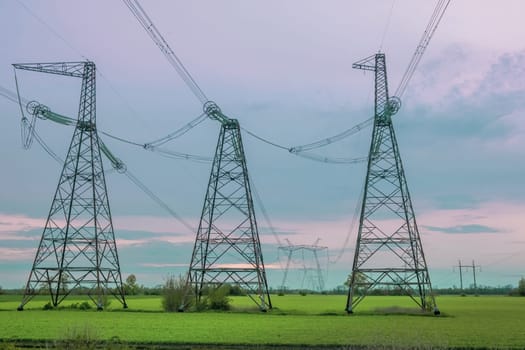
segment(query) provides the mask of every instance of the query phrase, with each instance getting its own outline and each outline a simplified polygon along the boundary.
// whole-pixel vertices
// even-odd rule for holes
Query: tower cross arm
[[[375,56],[377,55],[373,55],[354,63],[351,68],[358,69],[372,71],[376,71]]]
[[[43,63],[25,63],[13,64],[14,68],[17,69],[33,71],[60,75],[84,78],[84,67],[89,64],[94,65],[94,63],[89,61],[84,62],[65,62]]]

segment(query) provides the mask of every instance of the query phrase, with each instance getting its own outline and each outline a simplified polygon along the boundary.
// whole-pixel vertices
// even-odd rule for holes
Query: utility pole
[[[472,269],[473,274],[474,292],[476,296],[477,294],[477,290],[476,273],[476,269],[480,269],[478,270],[481,271],[481,266],[475,264],[474,259],[472,262],[472,266],[470,266],[468,267]]]
[[[459,264],[458,264],[460,279],[460,290],[463,291],[463,278],[462,273],[463,267],[461,263],[461,260],[458,261]]]

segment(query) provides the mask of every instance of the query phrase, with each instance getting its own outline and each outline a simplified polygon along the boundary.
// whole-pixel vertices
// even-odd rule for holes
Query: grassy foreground
[[[415,304],[407,297],[366,297],[351,316],[343,312],[346,296],[312,295],[302,296],[298,295],[272,296],[274,309],[267,313],[256,312],[247,297],[235,297],[232,304],[234,309],[230,312],[178,313],[165,313],[161,311],[160,297],[132,297],[128,299],[129,309],[123,311],[115,300],[107,311],[102,312],[65,309],[47,311],[41,310],[47,299],[32,300],[21,313],[16,311],[20,297],[0,296],[0,339],[9,342],[24,340],[50,340],[63,338],[66,332],[72,328],[91,328],[102,340],[117,337],[126,342],[139,343],[223,344],[266,345],[325,345],[344,346],[351,345],[429,349],[444,348],[506,348],[523,349],[525,345],[525,298],[496,296],[471,297],[442,296],[437,299],[442,315],[438,317],[419,314],[414,308]],[[71,298],[63,302],[64,307],[83,300]]]

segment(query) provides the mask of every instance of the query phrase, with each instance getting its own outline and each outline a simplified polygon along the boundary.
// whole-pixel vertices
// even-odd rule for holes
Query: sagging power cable
[[[158,47],[186,84],[203,105],[209,104],[209,100],[202,90],[178,57],[174,52],[140,4],[138,0],[122,0],[153,41]],[[298,154],[306,150],[317,148],[333,143],[351,135],[362,129],[362,128],[370,122],[365,120],[364,125],[359,125],[335,136],[315,143],[301,146],[291,147],[286,147],[259,136],[254,133],[242,128],[246,132],[253,137],[263,142],[296,155],[302,156],[309,159],[322,162],[342,164],[346,162],[340,159],[332,162],[329,157],[319,157],[310,155]],[[200,123],[201,121],[198,117],[194,123]],[[200,115],[205,119],[207,114]],[[157,141],[162,142],[163,138]],[[169,140],[169,134],[166,139]],[[350,163],[354,163],[353,159]]]
[[[253,181],[253,179],[249,174],[249,180],[251,184],[252,193],[254,194],[255,199],[257,203],[257,207],[260,208],[261,211],[270,231],[274,237],[278,245],[278,246],[282,246],[282,243],[271,221],[263,203],[257,190]]]
[[[203,163],[207,163],[213,160],[211,157],[197,155],[178,152],[164,148],[158,147],[183,135],[193,128],[197,126],[207,119],[207,115],[203,113],[192,120],[185,125],[165,136],[146,143],[138,142],[114,135],[102,130],[98,130],[99,133],[120,142],[135,146],[151,151],[168,158],[186,160]],[[262,142],[300,157],[319,162],[335,164],[353,164],[363,162],[365,157],[351,158],[336,158],[313,154],[303,150],[309,150],[329,144],[338,141],[355,133],[366,127],[371,119],[369,119],[333,137],[310,144],[301,146],[289,147],[278,144],[260,136],[245,128],[241,127],[244,132]],[[30,123],[25,115],[24,110],[23,103],[34,112],[38,110],[43,117],[63,125],[76,125],[76,120],[53,112],[49,108],[34,101],[28,102],[28,100],[14,93],[8,89],[0,86],[0,95],[19,105],[22,114],[23,126],[22,131],[24,136],[22,136],[24,147],[29,147],[32,141],[32,133],[34,130],[36,120],[34,116]],[[15,82],[16,80],[16,70],[15,72]]]
[[[203,91],[191,75],[177,55],[174,52],[137,0],[122,0],[161,51],[175,70],[200,102],[203,105],[209,100]]]
[[[326,146],[339,141],[357,133],[367,127],[373,125],[374,118],[372,117],[359,123],[344,131],[340,133],[330,137],[311,143],[292,147],[288,150],[292,153],[298,153]]]
[[[0,95],[12,102],[18,104],[22,116],[21,123],[21,132],[22,144],[25,149],[29,149],[35,136],[36,118],[48,119],[56,123],[63,125],[76,125],[77,120],[51,111],[48,107],[36,101],[29,101],[20,95],[18,80],[15,69],[15,75],[16,93],[4,87],[0,86]],[[117,136],[111,134],[102,130],[98,130],[99,133],[121,142],[136,146],[149,151],[156,152],[170,158],[186,160],[203,163],[211,162],[211,157],[182,153],[155,146],[163,144],[183,135],[206,119],[201,115],[175,131],[164,137],[148,143],[141,143]],[[30,121],[23,110],[27,110],[32,117]],[[45,150],[49,148],[44,144],[42,146]],[[43,142],[39,138],[38,143]]]
[[[196,232],[196,230],[179,215],[173,210],[147,187],[135,176],[127,169],[124,174],[140,189],[149,197],[161,207],[167,211],[170,214],[191,232]]]
[[[298,152],[294,155],[301,157],[311,160],[324,163],[341,164],[355,164],[362,163],[367,161],[368,157],[347,158],[339,157],[340,158],[332,157],[328,157],[310,153],[308,152]]]
[[[351,237],[358,223],[358,219],[360,212],[361,208],[360,206],[363,200],[364,192],[364,186],[362,186],[361,192],[358,198],[350,224],[349,228],[341,249],[337,255],[334,260],[329,260],[330,264],[335,264],[339,262],[348,247]]]
[[[306,152],[301,148],[302,146],[291,147],[287,147],[276,143],[266,139],[250,131],[245,128],[241,127],[241,129],[251,136],[258,140],[270,145],[279,149],[288,151],[290,154],[311,160],[324,163],[339,164],[351,164],[360,163],[366,161],[367,157],[347,158],[343,158],[329,157]],[[355,133],[363,128],[365,122],[373,121],[373,117],[371,119],[361,123],[359,123],[363,125],[354,127],[338,135],[342,135],[338,139],[330,142],[331,143],[338,141]],[[318,141],[324,143],[320,146],[308,148],[308,150],[316,148],[321,147],[327,144],[326,140]],[[345,133],[345,135],[341,134]]]
[[[172,209],[132,173],[122,161],[113,154],[101,140],[99,140],[100,148],[102,152],[110,162],[116,171],[125,175],[144,193],[158,205],[165,210],[185,227],[192,232],[196,232],[194,228]],[[63,164],[64,162],[45,142],[38,134],[35,130],[34,132],[34,137],[47,154],[49,154],[58,164]]]
[[[183,135],[193,128],[201,123],[209,117],[206,113],[203,113],[182,127],[171,133],[163,137],[145,144],[144,145],[145,148],[153,147],[157,147],[166,143]]]
[[[418,44],[410,62],[395,92],[394,96],[400,99],[404,93],[428,45],[440,22],[443,17],[446,10],[451,0],[439,0],[437,3],[429,22]]]

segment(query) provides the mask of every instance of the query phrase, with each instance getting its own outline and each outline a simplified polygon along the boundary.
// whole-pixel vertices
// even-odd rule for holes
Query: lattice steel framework
[[[286,282],[294,254],[301,253],[302,261],[302,265],[301,269],[303,273],[303,276],[300,288],[303,289],[305,281],[309,274],[311,274],[311,280],[314,290],[321,292],[325,289],[325,282],[319,257],[319,254],[325,252],[328,256],[328,247],[318,245],[319,239],[311,245],[294,245],[287,239],[287,245],[278,246],[278,251],[287,252],[287,258],[283,278],[281,285],[281,290],[283,293],[286,289]],[[307,266],[305,256],[305,252],[310,252],[313,259],[315,263],[315,267]]]
[[[389,97],[388,90],[385,55],[380,53],[355,63],[352,67],[375,72],[375,116],[366,177],[364,195],[361,210],[359,227],[346,308],[348,313],[352,313],[354,309],[370,291],[378,287],[396,290],[407,294],[424,310],[434,308],[435,314],[439,313],[433,296],[429,274],[407,184],[391,118],[400,108],[400,100],[396,97]]]
[[[96,126],[96,68],[94,62],[79,62],[24,64],[15,64],[14,68],[81,78],[82,82],[78,119],[46,223],[27,283],[19,310],[37,294],[50,293],[52,306],[57,306],[72,292],[87,294],[99,309],[103,308],[108,294],[112,294],[127,308],[125,299],[103,167]]]
[[[201,299],[205,288],[217,288],[225,284],[235,285],[244,289],[252,300],[264,311],[272,307],[266,277],[259,237],[242,140],[238,120],[225,117],[215,103],[207,102],[204,106],[205,113],[212,119],[217,120],[221,123],[221,127],[207,190],[189,269],[187,285],[197,302]],[[181,305],[182,310],[187,305]]]

